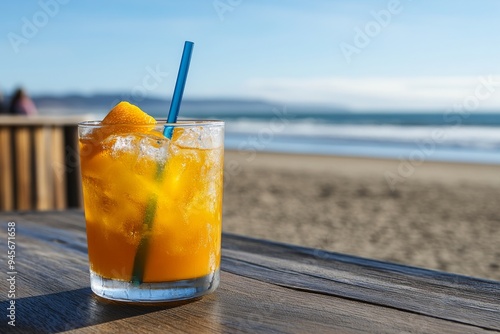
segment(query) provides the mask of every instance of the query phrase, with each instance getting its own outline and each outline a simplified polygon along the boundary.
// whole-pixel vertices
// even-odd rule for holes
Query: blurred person
[[[9,109],[9,113],[13,115],[24,115],[28,116],[35,115],[38,113],[37,109],[34,103],[30,97],[26,93],[22,88],[18,88],[14,93],[11,99]]]

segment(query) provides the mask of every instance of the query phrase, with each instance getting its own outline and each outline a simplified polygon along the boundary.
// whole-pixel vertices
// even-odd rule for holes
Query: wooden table
[[[82,211],[1,213],[0,247],[2,254],[1,332],[28,332],[51,333],[69,330],[80,333],[108,332],[113,333],[161,332],[210,333],[226,332],[275,333],[484,333],[500,332],[500,282],[472,278],[332,253],[227,234],[223,234],[223,251],[221,285],[215,293],[193,302],[176,305],[150,306],[123,304],[99,299],[90,291],[84,218]],[[15,222],[15,274],[9,274],[7,254],[8,222]],[[15,287],[15,327],[8,325],[9,290]],[[5,276],[15,278],[15,286],[6,281]]]

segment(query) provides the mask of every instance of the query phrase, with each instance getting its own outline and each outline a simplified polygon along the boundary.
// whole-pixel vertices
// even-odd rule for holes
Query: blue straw
[[[158,198],[158,194],[152,194],[148,200],[143,224],[145,228],[137,249],[132,270],[131,280],[134,285],[139,286],[143,281],[146,262],[150,241],[149,235],[152,230],[153,224],[155,218]],[[169,123],[176,123],[178,115],[188,72],[191,56],[193,46],[193,42],[187,41],[185,43],[177,79],[167,121]],[[155,178],[158,182],[161,181],[165,167],[165,163],[158,164]],[[163,134],[167,138],[171,139],[174,127],[170,126],[165,126]]]
[[[193,42],[185,41],[183,52],[178,74],[173,96],[171,103],[167,121],[167,123],[176,123],[183,95],[185,85],[190,63],[193,45]],[[163,134],[167,138],[171,139],[173,134],[173,127],[169,126],[165,126]]]

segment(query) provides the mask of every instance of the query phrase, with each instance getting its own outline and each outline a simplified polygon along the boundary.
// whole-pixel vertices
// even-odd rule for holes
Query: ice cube
[[[204,149],[210,149],[220,147],[222,144],[221,136],[223,131],[221,127],[216,127],[207,126],[203,127],[188,127],[184,128],[180,136],[176,139],[174,143],[179,146],[184,147]]]
[[[153,135],[145,134],[131,134],[127,135],[110,135],[103,143],[103,147],[109,149],[113,158],[118,159],[125,153],[137,156],[137,160],[144,159],[149,159],[161,162],[168,158],[168,149],[170,140]]]
[[[120,156],[124,153],[136,154],[139,152],[138,141],[137,136],[133,135],[125,135],[127,136],[119,135],[111,135],[105,139],[102,144],[104,148],[110,150],[111,156],[116,159],[121,157]]]
[[[90,127],[86,127],[84,126],[80,128],[80,133],[79,135],[81,139],[90,139],[93,134],[94,131],[92,130],[95,130]]]
[[[168,157],[170,141],[169,139],[160,137],[153,135],[140,135],[139,146],[139,159],[143,158],[150,159],[154,160],[158,162],[164,162]]]

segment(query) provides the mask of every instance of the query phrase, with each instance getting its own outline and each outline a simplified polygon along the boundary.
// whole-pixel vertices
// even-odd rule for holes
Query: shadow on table
[[[7,326],[15,332],[23,332],[52,333],[95,325],[135,316],[146,314],[186,304],[188,302],[161,304],[136,304],[122,303],[110,301],[100,298],[93,294],[90,288],[83,288],[75,290],[33,297],[20,298],[15,300],[15,327]],[[8,316],[9,313],[10,301],[2,301],[0,304],[0,309],[5,310]],[[3,321],[4,324],[11,320],[7,317],[7,321]]]

